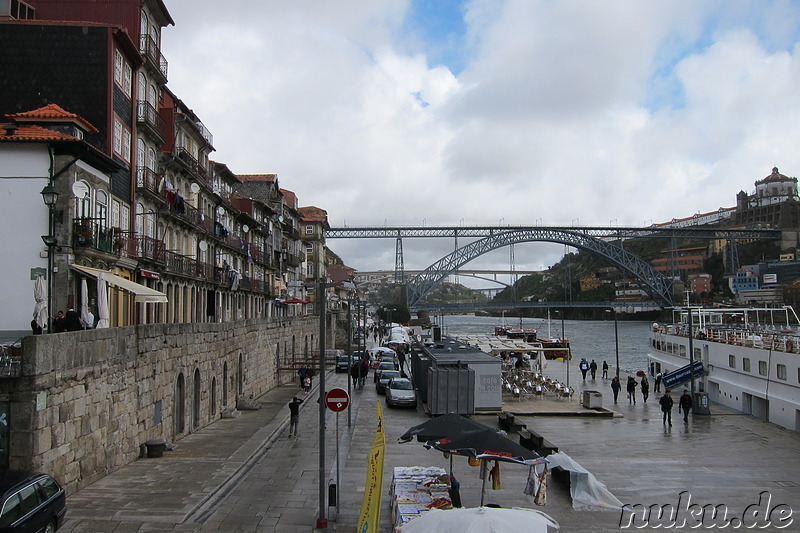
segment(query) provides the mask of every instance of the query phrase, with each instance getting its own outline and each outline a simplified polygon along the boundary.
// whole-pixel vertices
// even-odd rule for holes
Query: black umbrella
[[[540,455],[518,444],[491,428],[481,429],[464,433],[460,436],[453,438],[443,438],[429,441],[426,445],[444,452],[471,457],[526,464],[530,465],[542,462]]]
[[[457,438],[470,431],[483,430],[491,430],[488,426],[457,414],[449,413],[431,419],[421,424],[415,426],[411,428],[398,438],[398,442],[403,443],[410,442],[416,435],[418,442],[427,442],[445,438],[452,439]]]
[[[536,453],[518,444],[491,428],[468,432],[454,439],[444,438],[426,443],[425,447],[432,447],[443,452],[481,459],[487,461],[492,460],[517,463],[531,466],[535,464],[548,462]],[[482,474],[481,507],[484,501],[487,468],[484,463]]]

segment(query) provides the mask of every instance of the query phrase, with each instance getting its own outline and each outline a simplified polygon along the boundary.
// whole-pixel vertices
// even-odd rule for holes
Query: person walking
[[[583,380],[585,383],[586,379],[587,373],[589,369],[589,365],[585,358],[582,358],[579,364],[579,368],[582,374]]]
[[[670,391],[666,389],[664,395],[660,398],[659,403],[661,407],[663,414],[663,424],[666,425],[668,421],[670,427],[672,426],[671,415],[671,410],[674,404],[674,402],[670,395]]]
[[[593,358],[589,366],[592,380],[595,380],[596,377],[596,373],[598,366],[595,360]]]
[[[305,379],[307,372],[307,367],[303,367],[298,370],[298,374],[300,383],[300,387],[304,389],[305,387]]]
[[[620,391],[621,387],[621,385],[619,381],[619,378],[615,376],[616,377],[612,378],[611,385],[612,393],[613,391],[614,404],[617,404],[618,400],[618,395]]]
[[[657,372],[654,385],[654,391],[658,393],[661,392],[661,387],[662,379],[663,377],[661,372]]]
[[[288,405],[290,411],[290,415],[289,438],[297,438],[297,431],[299,419],[299,405],[303,403],[303,400],[297,397],[293,397],[292,401]]]
[[[363,390],[366,378],[369,372],[370,360],[367,358],[361,360],[359,367],[358,382],[358,387]]]
[[[609,367],[608,363],[604,359],[602,366],[602,377],[604,380],[608,378],[608,373]]]
[[[679,399],[678,406],[678,410],[679,414],[683,411],[684,418],[684,422],[688,424],[688,417],[689,413],[693,406],[693,400],[688,390],[684,389],[683,393]]]
[[[633,376],[628,376],[627,384],[626,389],[628,394],[629,404],[631,403],[636,404],[635,393],[635,389],[638,384]]]
[[[354,389],[357,387],[360,372],[360,368],[363,364],[361,360],[359,359],[352,363],[349,373],[352,381],[352,385]]]
[[[643,401],[646,402],[649,396],[649,387],[650,389],[649,381],[646,375],[644,375],[641,380],[640,384],[641,388],[641,392],[643,397]]]

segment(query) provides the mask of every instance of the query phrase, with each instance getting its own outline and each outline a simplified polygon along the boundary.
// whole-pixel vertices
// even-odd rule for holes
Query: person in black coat
[[[618,395],[621,389],[621,385],[619,381],[619,378],[615,376],[616,377],[612,378],[611,385],[612,390],[614,399],[614,403],[617,404],[618,399]]]
[[[78,313],[73,308],[69,308],[64,318],[63,324],[66,331],[78,331],[82,329],[81,319]]]
[[[641,387],[641,391],[643,398],[644,402],[647,402],[647,400],[649,396],[649,390],[650,388],[649,381],[646,375],[642,377],[640,385]]]
[[[679,399],[679,405],[678,410],[680,414],[683,410],[684,418],[684,422],[688,423],[688,417],[689,413],[693,406],[693,401],[691,396],[688,390],[685,390]]]
[[[668,421],[670,427],[672,426],[671,415],[671,410],[674,404],[675,403],[670,395],[670,391],[666,390],[664,394],[659,401],[660,406],[663,413],[663,423],[666,425]]]
[[[635,391],[636,387],[638,384],[633,376],[628,376],[627,385],[626,389],[628,394],[629,403],[636,404]]]

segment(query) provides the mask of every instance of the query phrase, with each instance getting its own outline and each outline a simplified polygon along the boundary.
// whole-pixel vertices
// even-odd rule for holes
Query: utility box
[[[475,398],[474,394],[475,384],[475,372],[465,365],[444,365],[428,368],[428,407],[432,416],[450,413],[454,413],[462,415],[472,415],[475,411]]]
[[[583,390],[583,407],[591,409],[602,409],[602,395],[599,391],[591,390]]]
[[[693,414],[706,415],[710,415],[710,403],[708,393],[704,392],[695,392],[694,395],[693,410]]]

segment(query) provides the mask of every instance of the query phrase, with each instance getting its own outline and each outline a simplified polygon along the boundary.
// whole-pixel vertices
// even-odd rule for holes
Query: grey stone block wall
[[[233,323],[158,324],[25,337],[23,345],[22,378],[0,381],[0,401],[9,402],[9,467],[51,472],[72,493],[139,457],[141,444],[155,437],[174,442],[220,418],[223,409],[235,406],[238,397],[257,399],[272,388],[296,380],[296,372],[287,367],[317,353],[319,321],[315,316],[269,321],[255,319]],[[179,432],[176,420],[179,375],[183,377],[183,429]],[[199,417],[195,418],[195,390],[199,396]],[[224,393],[223,381],[227,381],[227,399]],[[160,422],[156,417],[160,404]],[[196,375],[200,381],[195,389]]]

